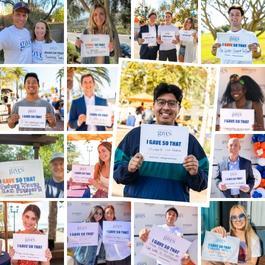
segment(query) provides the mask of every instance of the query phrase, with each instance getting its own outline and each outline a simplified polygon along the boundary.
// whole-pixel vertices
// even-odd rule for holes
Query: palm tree
[[[8,68],[8,74],[10,74],[12,78],[16,81],[16,98],[19,98],[18,89],[19,91],[19,83],[20,79],[26,75],[26,70],[24,68],[20,67],[16,67],[12,68]]]
[[[56,79],[59,80],[59,99],[61,99],[62,82],[62,80],[64,76],[64,68],[60,68],[57,73],[56,75]]]

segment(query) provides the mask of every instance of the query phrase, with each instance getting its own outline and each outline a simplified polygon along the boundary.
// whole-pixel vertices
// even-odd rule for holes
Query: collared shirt
[[[229,172],[231,170],[240,170],[239,163],[239,156],[236,161],[231,161],[228,157],[228,168]],[[240,190],[237,188],[231,188],[230,191],[231,191],[231,195],[238,195],[240,194]]]
[[[85,101],[87,112],[88,114],[89,106],[94,106],[95,104],[95,97],[93,94],[93,96],[89,98],[90,97],[84,96],[85,100]],[[87,125],[87,131],[96,131],[96,126],[94,125]]]

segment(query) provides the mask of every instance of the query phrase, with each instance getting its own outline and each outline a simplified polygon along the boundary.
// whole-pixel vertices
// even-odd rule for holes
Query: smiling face
[[[156,17],[157,18],[155,14],[153,14],[149,17],[149,21],[150,25],[154,25],[156,21]]]
[[[231,9],[229,13],[229,21],[232,28],[239,28],[241,27],[241,23],[243,19],[243,15],[242,17],[240,10],[236,9]]]
[[[29,96],[34,96],[38,95],[38,91],[39,87],[38,80],[36,78],[32,77],[28,77],[25,82],[24,86],[27,94]]]
[[[36,39],[39,41],[43,41],[45,38],[46,31],[46,27],[45,23],[41,22],[37,22],[35,26],[34,33],[35,31]]]
[[[25,212],[22,216],[22,220],[23,224],[25,230],[31,232],[29,231],[33,231],[35,230],[37,226],[38,220],[36,216],[33,211],[29,211]]]
[[[112,208],[110,207],[109,207],[105,209],[104,216],[106,221],[113,221],[115,217],[115,214]]]
[[[110,161],[111,155],[110,151],[105,147],[105,146],[101,145],[98,147],[98,151],[100,160],[102,160],[104,162]]]
[[[94,11],[93,16],[93,20],[97,27],[100,28],[104,25],[106,18],[105,10],[101,7],[97,7]]]
[[[172,15],[170,13],[166,13],[165,16],[165,20],[166,24],[171,24],[172,20]]]
[[[23,9],[19,9],[13,12],[12,18],[13,20],[13,24],[14,24],[16,28],[21,29],[23,29],[26,23],[28,16],[28,14],[25,9],[21,8]]]
[[[229,139],[228,143],[227,147],[228,145],[228,150],[230,159],[233,158],[233,160],[239,156],[239,154],[241,147],[239,140],[236,138],[233,138]]]
[[[58,182],[62,182],[64,179],[64,159],[60,158],[56,159],[55,159],[50,163],[51,167],[51,170],[53,178]]]
[[[83,90],[84,95],[88,97],[92,97],[94,94],[95,84],[93,78],[90,76],[86,76],[88,77],[84,77],[82,82],[81,86]]]
[[[242,99],[245,99],[246,91],[246,89],[238,82],[231,84],[231,97],[236,101],[238,101]]]
[[[97,208],[94,214],[94,218],[96,222],[97,222],[101,221],[103,217],[103,213],[102,209],[98,208]]]
[[[232,227],[237,230],[244,230],[246,225],[246,217],[244,212],[239,208],[233,208],[230,212],[230,219]]]
[[[177,215],[175,211],[171,210],[169,210],[166,214],[166,224],[169,226],[174,226],[177,219]]]

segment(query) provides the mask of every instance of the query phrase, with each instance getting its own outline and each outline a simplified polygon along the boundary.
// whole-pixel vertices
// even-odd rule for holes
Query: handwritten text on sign
[[[160,264],[167,265],[176,265],[181,264],[181,260],[184,255],[187,251],[191,244],[192,243],[170,232],[166,231],[161,228],[155,227],[151,229],[148,240],[143,246],[142,253],[158,260]]]
[[[88,57],[105,56],[109,56],[110,53],[109,48],[110,39],[109,35],[95,34],[97,35],[84,35],[86,34],[82,35],[81,39],[83,42],[81,46],[81,57]]]
[[[97,246],[98,242],[98,236],[99,230],[98,223],[92,223],[94,222],[90,223],[68,223],[68,229],[67,233],[68,237],[68,246],[69,248],[73,247],[86,246]]]
[[[20,106],[18,111],[19,117],[19,127],[26,128],[45,128],[46,124],[46,108],[44,107],[24,107]]]
[[[241,188],[239,187],[246,184],[246,170],[232,170],[230,171],[223,171],[221,172],[222,178],[222,182],[227,185],[226,186],[228,189],[233,188]]]
[[[42,160],[23,160],[25,161],[0,162],[0,197],[8,197],[12,196],[21,197],[45,197],[45,193],[44,178]]]
[[[114,244],[124,243],[128,243],[130,240],[130,228],[131,224],[130,222],[118,221],[104,221],[103,224],[103,243]]]
[[[45,256],[45,251],[47,250],[48,246],[48,236],[46,235],[32,234],[21,234],[17,233],[19,234],[13,234],[13,247],[15,251],[14,260],[20,260],[41,261],[47,261],[47,259]]]
[[[202,249],[202,259],[205,260],[212,261],[227,262],[234,263],[238,263],[238,255],[239,251],[240,239],[236,237],[233,237],[229,236],[223,237],[219,234],[207,231],[206,232],[205,237]]]
[[[188,143],[189,134],[187,128],[178,126],[158,125],[152,125],[144,124],[141,126],[140,145],[140,152],[143,156],[145,161],[171,163],[183,163],[184,159],[187,155]]]
[[[59,63],[63,64],[64,62],[64,44],[62,43],[45,43],[47,44],[43,44],[42,47],[43,63],[50,64],[59,64]]]
[[[221,109],[220,110],[220,126],[222,131],[228,131],[235,130],[239,131],[240,130],[253,130],[254,120],[254,110],[252,109],[229,109],[223,108]]]
[[[72,167],[72,177],[74,182],[83,183],[87,183],[90,178],[93,177],[93,167],[89,166],[90,165],[85,165],[73,164]]]

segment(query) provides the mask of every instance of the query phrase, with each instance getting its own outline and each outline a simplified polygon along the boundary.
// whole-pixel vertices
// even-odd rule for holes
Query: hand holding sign
[[[146,242],[148,239],[148,235],[149,237],[150,230],[146,228],[142,229],[141,229],[139,233],[139,239],[143,241],[144,242]]]
[[[19,116],[19,115],[15,113],[13,114],[11,114],[8,120],[8,124],[10,128],[14,128],[16,124],[17,122],[18,124]]]
[[[197,175],[198,171],[199,165],[198,161],[195,156],[191,155],[187,155],[189,156],[185,157],[183,164],[184,168],[188,171],[189,174],[193,176],[193,175]]]
[[[224,227],[220,226],[214,228],[210,231],[212,232],[220,234],[223,238],[224,237],[228,234],[227,233]]]
[[[77,120],[78,126],[80,126],[82,125],[82,123],[86,122],[86,115],[84,114],[82,114],[78,116],[78,122]]]
[[[225,185],[223,182],[219,182],[218,187],[221,191],[226,191],[227,189],[226,183]]]
[[[241,185],[240,188],[241,191],[247,193],[250,191],[250,188],[248,184],[244,184],[246,185]]]
[[[141,153],[136,153],[131,159],[128,166],[128,171],[133,173],[134,172],[140,168],[144,159]]]

